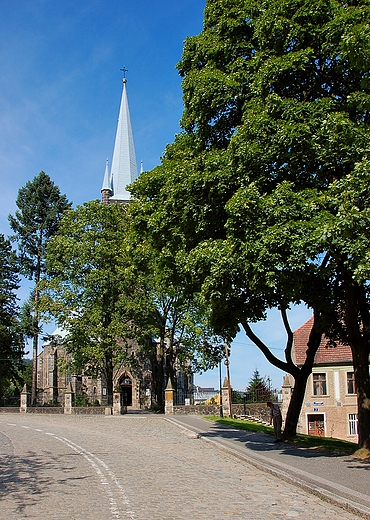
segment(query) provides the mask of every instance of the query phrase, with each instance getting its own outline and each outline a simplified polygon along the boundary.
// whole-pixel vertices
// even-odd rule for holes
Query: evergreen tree
[[[253,402],[265,402],[271,399],[271,390],[266,382],[265,378],[261,377],[257,368],[254,371],[247,388],[246,391],[248,401]]]
[[[12,250],[10,241],[5,239],[3,235],[0,235],[0,403],[2,403],[5,389],[12,382],[17,382],[24,352],[24,345],[22,336],[19,331],[17,299],[16,292],[19,287],[19,270],[15,254]]]
[[[51,237],[56,233],[63,213],[71,207],[65,195],[61,195],[59,189],[45,172],[41,171],[32,181],[28,181],[25,186],[20,189],[16,201],[17,209],[14,216],[9,214],[9,222],[12,229],[15,233],[14,237],[17,242],[22,273],[31,280],[35,281],[33,318],[35,330],[33,337],[33,366],[31,396],[32,405],[36,405],[37,383],[37,364],[39,321],[37,306],[39,295],[37,285],[45,272],[46,247]]]

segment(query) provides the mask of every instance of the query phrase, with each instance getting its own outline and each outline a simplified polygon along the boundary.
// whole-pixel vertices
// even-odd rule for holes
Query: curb
[[[270,460],[265,457],[248,451],[248,455],[228,445],[228,441],[221,441],[208,438],[202,431],[195,427],[188,427],[176,419],[165,417],[165,420],[188,432],[195,433],[197,438],[203,440],[220,449],[253,466],[296,486],[316,496],[325,501],[341,508],[366,520],[370,520],[370,508],[352,499],[348,496],[357,497],[365,501],[369,502],[369,497],[355,491],[349,490],[343,486],[331,482],[279,462]]]

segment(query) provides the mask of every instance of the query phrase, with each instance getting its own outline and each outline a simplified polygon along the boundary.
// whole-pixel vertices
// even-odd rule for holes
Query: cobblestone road
[[[77,520],[107,520],[120,519],[143,520],[219,520],[228,518],[269,520],[274,519],[351,519],[359,518],[318,498],[257,469],[168,422],[162,417],[150,415],[102,416],[52,416],[3,414],[0,418],[0,519],[18,519],[60,520],[65,518]]]

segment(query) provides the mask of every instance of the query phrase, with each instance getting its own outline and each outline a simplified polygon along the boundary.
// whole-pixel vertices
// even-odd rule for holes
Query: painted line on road
[[[93,468],[100,480],[101,485],[104,486],[104,493],[108,498],[110,506],[110,511],[112,515],[112,519],[117,520],[124,518],[132,520],[136,520],[137,517],[131,506],[129,498],[128,498],[124,489],[114,473],[105,462],[92,453],[67,438],[59,436],[51,432],[45,432],[44,430],[23,425],[21,425],[22,428],[27,429],[32,429],[33,431],[40,432],[52,437],[62,443],[66,445],[78,454],[83,456]],[[109,480],[113,483],[118,490],[120,496],[119,500],[120,506],[125,506],[126,510],[121,512],[120,511]],[[17,427],[18,425],[14,423],[7,423],[8,425]]]
[[[69,439],[50,433],[45,433],[48,435],[53,435],[55,439],[67,445],[76,452],[84,457],[94,469],[100,479],[101,485],[105,486],[104,491],[108,496],[110,504],[110,510],[114,519],[121,519],[121,513],[114,495],[114,493],[107,478],[108,476],[119,490],[121,497],[120,503],[128,508],[126,511],[122,512],[123,516],[132,520],[136,520],[136,516],[134,512],[131,508],[130,502],[122,486],[113,472],[106,463],[90,452]],[[102,467],[106,474],[101,469],[99,465]]]

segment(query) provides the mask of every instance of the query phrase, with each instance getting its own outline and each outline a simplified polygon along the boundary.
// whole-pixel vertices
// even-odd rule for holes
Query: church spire
[[[106,160],[105,172],[104,175],[103,184],[101,189],[102,197],[102,201],[105,205],[109,203],[109,199],[112,194],[112,186],[110,172],[109,174],[108,157]]]
[[[119,202],[128,202],[130,198],[130,194],[125,187],[138,179],[135,151],[131,125],[126,86],[127,82],[125,74],[128,71],[123,67],[124,77],[122,80],[123,84],[122,94],[118,122],[114,147],[111,171],[110,180],[108,176],[107,181],[111,181],[111,186],[112,194],[109,198],[110,201]],[[105,187],[105,176],[103,185]]]

